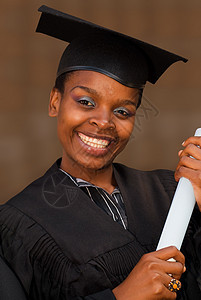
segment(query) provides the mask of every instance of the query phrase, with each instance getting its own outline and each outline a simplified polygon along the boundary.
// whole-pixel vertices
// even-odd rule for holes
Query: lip
[[[111,148],[114,143],[118,140],[111,137],[103,135],[90,134],[81,132],[77,132],[76,131],[78,140],[84,150],[88,153],[94,156],[103,156],[107,154],[109,152],[111,152]],[[84,142],[82,137],[85,137],[95,139],[97,140],[97,145],[101,145],[95,147]],[[109,142],[107,145],[105,145],[106,141]],[[93,144],[93,143],[94,142],[90,143]],[[99,140],[99,144],[98,142]]]
[[[84,135],[90,138],[98,139],[102,140],[106,140],[110,142],[113,141],[117,140],[118,139],[107,135],[93,134],[91,133],[77,132],[79,135],[79,133]]]

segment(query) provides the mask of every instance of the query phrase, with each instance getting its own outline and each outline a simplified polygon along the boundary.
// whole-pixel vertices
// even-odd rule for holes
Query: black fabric
[[[0,256],[0,299],[3,300],[25,300],[27,299],[22,287],[19,281],[15,275],[9,267]]]
[[[88,300],[114,300],[116,299],[114,295],[111,291],[112,290],[107,289],[105,290],[100,293],[101,292],[97,293],[96,293],[92,295],[87,296],[83,299]],[[80,299],[80,300],[84,298],[80,297],[76,298],[79,299]]]
[[[80,37],[73,41],[65,50],[60,61],[57,73],[57,77],[66,72],[81,70],[87,70],[102,73],[127,86],[142,89],[144,86],[149,76],[149,62],[145,55],[143,55],[140,49],[128,41],[119,41],[119,38],[101,34],[100,32],[93,35]]]
[[[110,77],[127,86],[142,89],[147,81],[155,83],[170,65],[180,60],[186,63],[187,59],[136,39],[89,22],[64,13],[53,9],[43,5],[39,9],[42,14],[37,27],[36,31],[65,41],[71,43],[64,52],[60,61],[57,76],[69,71],[80,70],[89,70],[102,73]]]
[[[114,164],[114,174],[123,197],[128,218],[128,230],[124,229],[101,209],[58,168],[59,161],[49,169],[45,175],[34,182],[23,191],[0,208],[0,222],[2,255],[19,278],[24,288],[29,295],[29,299],[38,300],[104,299],[113,300],[114,296],[111,290],[119,284],[126,278],[143,254],[155,250],[159,239],[176,185],[172,171],[158,170],[147,172],[131,169],[119,164]],[[182,279],[182,288],[177,299],[187,300],[192,299],[201,299],[200,286],[200,265],[201,261],[200,252],[201,239],[200,218],[200,213],[196,208],[182,249],[187,258],[186,263],[187,270]],[[190,286],[195,287],[191,291]]]

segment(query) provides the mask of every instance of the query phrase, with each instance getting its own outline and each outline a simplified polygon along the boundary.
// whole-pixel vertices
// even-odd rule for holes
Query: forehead
[[[89,88],[89,93],[94,91],[94,94],[101,95],[119,95],[119,97],[124,98],[135,98],[139,93],[139,89],[133,88],[128,87],[123,85],[115,80],[105,75],[98,72],[92,71],[80,70],[82,71],[76,71],[69,73],[69,75],[65,83],[65,92],[68,92],[73,89],[74,90],[78,87],[84,87]]]

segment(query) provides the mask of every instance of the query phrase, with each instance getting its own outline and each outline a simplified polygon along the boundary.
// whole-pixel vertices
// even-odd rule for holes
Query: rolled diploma
[[[162,249],[162,248],[170,246],[176,246],[180,250],[187,228],[195,205],[195,197],[192,185],[190,181],[183,177],[179,180],[179,182],[173,198],[163,230],[156,250]],[[195,133],[195,136],[201,136],[201,128],[198,128]]]

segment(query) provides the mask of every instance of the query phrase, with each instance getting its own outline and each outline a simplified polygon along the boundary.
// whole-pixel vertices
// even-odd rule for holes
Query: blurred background
[[[118,157],[118,161],[135,168],[144,169],[163,168],[174,169],[178,161],[177,151],[182,148],[181,144],[188,136],[193,135],[196,128],[201,126],[201,0],[170,0],[166,1],[156,0],[45,0],[41,1],[13,0],[1,0],[0,21],[0,35],[1,39],[0,56],[0,82],[1,86],[0,133],[0,189],[1,193],[0,202],[2,203],[19,191],[32,181],[44,173],[47,168],[61,155],[61,151],[56,132],[56,120],[48,117],[47,111],[50,91],[54,83],[58,61],[66,45],[64,42],[34,32],[40,15],[36,10],[43,4],[143,40],[181,55],[189,59],[187,64],[179,62],[171,66],[155,86],[148,84],[144,91],[143,104],[139,110],[136,119],[136,126],[129,144],[124,152]]]

